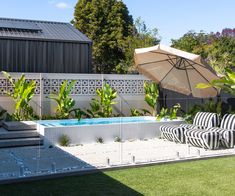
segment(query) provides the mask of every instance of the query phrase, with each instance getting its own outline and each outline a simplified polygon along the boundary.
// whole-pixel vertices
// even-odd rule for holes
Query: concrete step
[[[10,139],[0,140],[0,148],[15,147],[32,146],[42,145],[43,143],[43,139],[39,137],[35,137],[33,138],[26,138]]]
[[[26,131],[12,131],[0,132],[0,140],[7,139],[13,139],[26,138],[39,137],[39,133],[37,131],[31,130],[30,131],[28,130]]]
[[[36,130],[37,128],[37,124],[33,121],[11,121],[9,122],[4,122],[3,125],[4,128],[9,131],[16,131],[31,130]]]

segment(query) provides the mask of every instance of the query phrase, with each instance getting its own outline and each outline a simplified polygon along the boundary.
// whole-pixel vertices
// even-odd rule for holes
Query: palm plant
[[[206,84],[207,83],[200,83],[196,85],[196,88],[204,89],[207,88],[214,87],[218,89],[218,90],[222,90],[229,94],[234,95],[235,95],[235,72],[230,68],[225,68],[225,75],[219,79],[213,80]]]
[[[150,106],[152,110],[150,111],[146,109],[141,109],[141,111],[138,110],[134,108],[131,108],[131,112],[132,116],[143,116],[147,114],[154,116],[157,116],[157,105],[159,94],[158,85],[155,83],[146,82],[144,83],[145,97],[145,102]]]
[[[185,114],[183,115],[185,120],[186,121],[189,123],[192,123],[195,116],[197,112],[205,112],[218,113],[216,114],[221,115],[222,111],[222,101],[220,98],[215,101],[213,99],[209,99],[209,100],[202,104],[196,104],[191,107],[187,112],[181,111]]]
[[[178,111],[181,107],[182,106],[178,103],[174,105],[170,110],[170,111],[169,115],[171,120],[174,119],[178,118],[177,117],[177,113]]]
[[[111,88],[109,84],[106,83],[102,88],[103,89],[96,89],[96,93],[98,97],[98,99],[92,99],[92,101],[90,104],[91,109],[87,109],[86,113],[88,117],[94,118],[105,117],[111,117],[113,114],[113,105],[117,104],[118,103],[113,100],[117,97],[117,92],[113,89]]]
[[[70,113],[74,111],[76,115],[76,113],[78,109],[73,109],[73,108],[75,104],[75,100],[72,98],[70,96],[71,91],[75,83],[75,80],[72,80],[69,84],[67,80],[63,82],[61,86],[58,94],[53,94],[55,93],[50,94],[48,98],[54,100],[57,104],[56,114],[56,118],[62,119],[66,119],[69,118]]]
[[[16,121],[25,120],[32,120],[36,118],[37,118],[34,112],[32,107],[29,104],[35,94],[36,84],[37,83],[33,80],[29,82],[27,82],[24,74],[22,74],[20,78],[16,80],[13,80],[13,79],[8,72],[2,71],[2,74],[6,77],[13,87],[13,92],[7,91],[3,92],[6,94],[13,99],[13,100],[15,104],[15,109],[12,115],[11,116],[13,120],[18,120]]]

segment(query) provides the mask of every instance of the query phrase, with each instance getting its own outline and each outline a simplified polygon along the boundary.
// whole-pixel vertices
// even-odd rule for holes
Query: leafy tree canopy
[[[79,0],[75,8],[73,23],[75,27],[88,36],[93,42],[93,71],[100,73],[126,73],[132,70],[129,68],[133,66],[134,62],[133,57],[135,47],[136,48],[151,46],[159,43],[158,34],[158,30],[154,29],[152,30],[148,29],[144,21],[139,18],[134,22],[132,17],[129,13],[128,9],[124,3],[120,0]]]
[[[132,35],[133,31],[133,21],[132,17],[129,13],[128,9],[125,4],[121,1],[117,0],[79,0],[75,8],[73,24],[77,28],[89,37],[93,42],[93,61],[94,71],[104,73],[110,73],[114,72],[115,68],[125,57],[125,51],[127,47],[127,41],[128,37]]]
[[[223,29],[221,33],[220,32],[214,33],[213,32],[208,34],[202,31],[198,33],[194,32],[195,31],[190,31],[182,36],[181,38],[177,39],[176,40],[172,39],[172,47],[173,47],[193,53],[201,55],[202,57],[206,59],[209,64],[216,70],[218,74],[224,74],[225,72],[225,68],[230,66],[235,65],[235,29],[231,29],[225,28],[227,29]]]

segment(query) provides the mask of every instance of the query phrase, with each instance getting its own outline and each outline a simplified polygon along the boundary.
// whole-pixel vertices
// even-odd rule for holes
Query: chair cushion
[[[181,143],[185,143],[185,137],[184,132],[186,129],[187,128],[171,125],[162,125],[161,127],[160,125],[160,130],[164,138],[170,141],[172,141]]]
[[[219,148],[220,142],[220,133],[218,132],[209,131],[197,129],[190,129],[185,132],[186,141],[192,145],[197,147],[201,147],[207,149],[211,149],[211,150]]]
[[[187,129],[205,129],[205,127],[204,126],[189,124],[181,124],[178,126],[183,127]]]
[[[207,131],[216,132],[218,132],[219,133],[221,137],[221,141],[220,141],[222,146],[226,148],[233,148],[235,144],[235,130],[222,129],[217,127],[210,127],[212,128],[208,128]]]
[[[225,114],[222,119],[221,123],[220,128],[225,129],[231,130],[235,130],[235,115],[233,114]]]
[[[205,112],[198,112],[195,116],[193,121],[193,125],[198,125],[206,128],[211,127],[215,127],[219,126],[219,115],[215,113]]]

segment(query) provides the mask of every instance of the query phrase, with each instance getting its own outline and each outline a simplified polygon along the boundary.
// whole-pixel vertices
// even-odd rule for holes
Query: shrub
[[[59,140],[59,144],[62,146],[69,146],[70,144],[70,139],[67,135],[63,134],[64,135],[60,136]]]
[[[102,137],[98,137],[96,140],[97,143],[104,143],[104,141]]]
[[[117,142],[121,142],[122,141],[120,137],[118,136],[116,136],[114,141]]]

